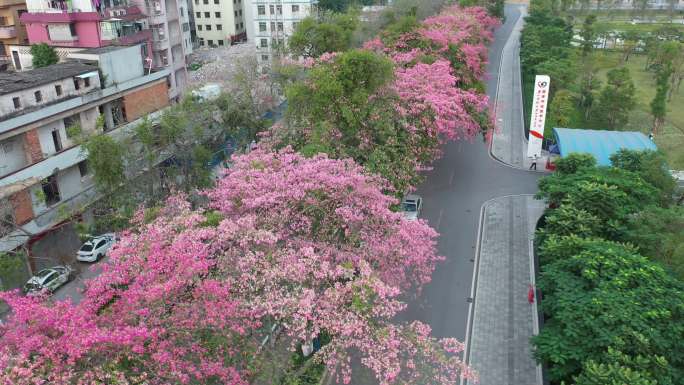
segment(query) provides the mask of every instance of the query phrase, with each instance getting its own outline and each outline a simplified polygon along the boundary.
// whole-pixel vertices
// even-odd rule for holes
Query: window
[[[85,177],[89,174],[88,163],[87,165],[87,160],[84,160],[78,163],[79,172],[81,177],[81,178]]]
[[[80,84],[78,80],[78,78],[73,78],[74,86],[75,89],[78,90],[80,89]]]
[[[208,41],[208,45],[211,46],[213,46],[213,40],[209,39]]]
[[[80,123],[79,115],[77,114],[64,118],[64,125],[66,129],[67,138],[71,138],[73,132],[70,128]]]
[[[183,7],[178,8],[180,9],[180,13],[183,18],[185,16]]]
[[[196,12],[196,18],[201,18],[201,12]]]
[[[265,9],[265,5],[258,5],[257,7],[258,15],[264,15],[266,14]]]
[[[299,24],[299,22],[293,22],[292,25],[293,30],[295,30]]]
[[[219,12],[215,12],[215,16],[216,18],[220,18],[221,17],[221,13]]]
[[[56,93],[57,96],[61,96],[62,94],[62,89],[61,85],[55,85],[55,89]]]
[[[240,25],[240,29],[243,29],[244,27],[243,23],[241,21]]]
[[[242,10],[239,10],[239,15],[242,16]]]
[[[222,26],[221,24],[217,24],[216,26],[216,30],[220,31],[221,29],[222,31]]]
[[[266,39],[260,39],[260,47],[264,48],[268,46],[268,40]]]
[[[21,104],[20,99],[19,97],[13,97],[13,104],[15,109],[21,108]]]
[[[261,57],[262,61],[267,61],[269,60],[269,56],[267,55],[262,55]]]
[[[275,13],[274,10],[274,5],[269,5],[269,11],[271,15]]]
[[[275,22],[271,22],[270,24],[270,28],[273,33],[276,29],[276,25]]]
[[[199,5],[199,0],[195,0],[195,5]]]
[[[238,16],[238,12],[236,11],[234,11],[234,16],[237,17]]]
[[[60,134],[58,130],[54,130],[51,132],[54,146],[56,152],[60,152],[63,148],[63,147]]]
[[[204,40],[203,38],[199,38],[199,44],[200,46],[204,46],[205,44]]]
[[[84,85],[85,87],[89,87],[90,85],[90,79],[91,78],[88,77],[84,78]]]
[[[197,25],[197,30],[200,31],[202,31],[202,25],[197,24],[199,25]]]
[[[5,154],[8,154],[13,151],[13,147],[14,141],[11,139],[10,139],[0,143],[0,147]]]
[[[277,25],[277,30],[282,32],[283,30],[283,22],[278,22]]]
[[[276,5],[277,14],[282,15],[282,5]]]
[[[38,103],[42,101],[42,96],[41,91],[35,91],[34,93],[35,101],[38,102]]]
[[[218,40],[218,45],[220,46],[224,46],[224,40]]]
[[[211,31],[212,29],[211,25],[207,24],[206,26],[205,24],[205,30],[207,31]]]
[[[75,23],[70,23],[69,26],[70,32],[72,37],[77,36],[75,25]]]
[[[58,187],[56,175],[52,175],[47,178],[43,180],[41,185],[45,198],[45,204],[48,206],[55,204],[61,200]]]
[[[218,4],[217,5],[219,4],[219,0],[214,0],[214,4]]]
[[[295,13],[299,12],[299,5],[292,5],[292,12]]]
[[[203,4],[208,5],[209,4],[208,0],[203,0]]]
[[[210,12],[204,12],[204,17],[206,18],[210,18]]]

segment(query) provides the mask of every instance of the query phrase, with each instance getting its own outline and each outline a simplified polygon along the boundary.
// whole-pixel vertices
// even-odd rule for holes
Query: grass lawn
[[[636,87],[636,93],[637,105],[630,115],[630,121],[624,129],[631,131],[640,131],[646,134],[650,132],[652,124],[652,118],[650,114],[650,103],[655,94],[655,83],[653,73],[644,70],[646,59],[645,55],[632,55],[625,65],[629,70]],[[664,151],[672,168],[684,171],[684,86],[674,94],[672,100],[668,102],[668,109],[665,127],[656,135],[655,140],[659,148]],[[597,52],[599,71],[599,76],[605,84],[606,74],[610,69],[619,67],[620,54],[611,52]]]

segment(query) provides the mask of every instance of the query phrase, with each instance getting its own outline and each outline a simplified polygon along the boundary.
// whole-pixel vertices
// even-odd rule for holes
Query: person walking
[[[534,169],[536,172],[537,168],[537,161],[538,157],[537,154],[534,154],[532,157],[532,162],[529,168],[529,170],[530,170]]]

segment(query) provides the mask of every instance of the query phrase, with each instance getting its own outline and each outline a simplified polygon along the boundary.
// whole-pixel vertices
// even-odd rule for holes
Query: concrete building
[[[195,25],[198,44],[201,47],[219,47],[231,45],[232,43],[246,40],[246,30],[243,9],[243,0],[194,0],[193,8]]]
[[[9,63],[9,52],[6,47],[12,44],[26,44],[28,41],[25,26],[18,21],[21,14],[26,12],[26,5],[24,0],[0,0],[0,67],[6,68]]]
[[[130,0],[103,0],[99,1],[83,0],[27,0],[27,12],[22,15],[21,20],[26,26],[30,44],[43,43],[62,48],[95,48],[113,45],[127,45],[143,43],[143,57],[147,59],[146,68],[157,70],[168,67],[172,74],[170,81],[169,96],[174,100],[183,92],[186,82],[185,56],[192,52],[192,47],[187,0]],[[26,63],[20,59],[22,55],[26,56],[29,47],[17,48],[17,55],[12,52],[14,65],[17,70],[23,70]]]
[[[266,70],[274,58],[279,56],[289,37],[298,23],[304,18],[311,15],[315,10],[316,0],[246,0],[245,10],[248,41],[256,45],[257,51],[257,60],[260,67]]]
[[[28,244],[30,249],[67,218],[80,212],[98,197],[88,167],[88,157],[98,154],[86,154],[76,142],[72,127],[79,126],[83,132],[95,135],[110,135],[116,137],[127,135],[143,116],[169,106],[168,88],[170,69],[150,72],[143,67],[144,62],[141,45],[126,47],[98,47],[73,53],[72,60],[37,69],[20,72],[0,74],[0,220],[0,252],[9,251]],[[48,248],[53,255],[42,257],[62,258],[59,241]],[[33,260],[34,267],[42,267],[55,261]],[[103,123],[98,125],[100,115]]]

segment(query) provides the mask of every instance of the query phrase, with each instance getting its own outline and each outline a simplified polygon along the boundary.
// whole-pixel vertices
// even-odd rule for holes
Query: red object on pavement
[[[546,169],[552,171],[554,171],[556,169],[556,165],[552,162],[551,163],[550,157],[548,157],[546,163]]]
[[[529,285],[528,296],[528,302],[531,304],[533,304],[535,299],[535,294],[534,289],[532,285]]]

